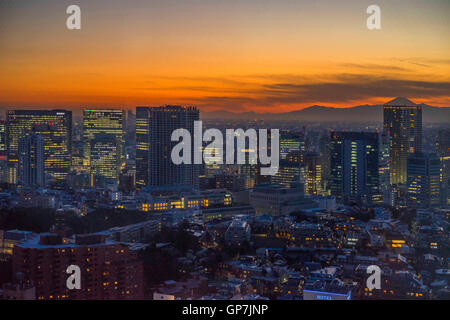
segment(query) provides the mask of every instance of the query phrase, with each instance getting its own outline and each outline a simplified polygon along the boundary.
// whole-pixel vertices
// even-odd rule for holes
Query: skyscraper
[[[303,176],[303,180],[305,185],[305,194],[316,195],[321,195],[322,191],[322,174],[323,174],[322,170],[321,155],[316,152],[307,152],[304,157],[304,165],[302,169]]]
[[[123,154],[124,130],[124,111],[116,109],[87,109],[83,111],[83,142],[84,146],[83,150],[84,154],[84,165],[90,169],[90,162],[91,142],[94,138],[95,134],[109,134],[114,135],[119,146],[119,150],[120,160],[122,160]]]
[[[136,110],[136,187],[141,188],[147,186],[149,182],[149,145],[150,141],[149,138],[150,130],[149,126],[150,120],[150,107],[137,107]]]
[[[7,151],[6,144],[6,121],[4,120],[0,120],[0,156],[4,157],[5,155],[6,157],[6,149]]]
[[[41,135],[33,134],[19,139],[19,151],[18,168],[19,184],[25,187],[40,187],[45,185],[44,162],[44,142]]]
[[[351,199],[367,199],[368,202],[379,201],[379,146],[378,133],[348,132],[331,132],[331,159],[330,163],[331,173],[331,178],[330,185],[332,194],[339,198],[347,197]]]
[[[442,129],[444,130],[439,130],[438,135],[436,141],[436,151],[441,161],[441,188],[442,202],[445,206],[449,202],[449,198],[450,170],[450,129]]]
[[[96,133],[90,141],[90,170],[93,182],[96,178],[106,183],[117,184],[119,179],[120,153],[120,142],[114,134]]]
[[[423,208],[438,206],[440,202],[440,158],[435,154],[415,153],[408,158],[407,167],[408,205],[412,207]]]
[[[199,120],[199,112],[197,108],[193,107],[169,106],[161,107],[136,107],[136,187],[153,186],[188,185],[199,188],[199,165],[191,164],[192,165],[185,164],[175,165],[171,159],[171,153],[172,149],[178,142],[171,141],[172,132],[177,129],[182,128],[188,130],[193,136],[194,121]]]
[[[405,98],[397,98],[384,105],[384,131],[390,135],[390,146],[389,150],[390,156],[390,185],[407,183],[407,160],[409,155],[418,152],[422,152],[422,106],[416,104]]]
[[[41,187],[45,185],[44,164],[44,140],[41,135],[33,134],[19,139],[19,184],[25,187]]]
[[[270,182],[274,184],[278,184],[288,188],[295,182],[300,180],[301,176],[301,168],[299,162],[285,160],[280,160],[278,170],[276,174],[270,177]]]
[[[9,166],[11,170],[10,175],[10,183],[16,183],[18,159],[18,151],[19,139],[27,135],[33,134],[41,134],[44,144],[44,153],[45,157],[44,162],[45,173],[50,175],[58,182],[64,182],[71,168],[72,112],[64,110],[11,110],[7,112],[7,150]]]

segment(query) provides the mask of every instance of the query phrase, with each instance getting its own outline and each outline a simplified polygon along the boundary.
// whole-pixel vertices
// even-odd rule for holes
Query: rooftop
[[[400,107],[414,107],[418,105],[404,97],[398,97],[386,103],[385,106]]]

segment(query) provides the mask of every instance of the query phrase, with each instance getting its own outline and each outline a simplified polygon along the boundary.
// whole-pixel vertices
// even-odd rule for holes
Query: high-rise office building
[[[136,187],[153,186],[184,185],[190,185],[197,188],[199,187],[199,165],[191,164],[183,164],[177,165],[172,162],[171,157],[171,152],[174,146],[180,142],[171,140],[172,132],[177,129],[183,128],[189,131],[193,137],[194,121],[199,120],[199,112],[197,108],[193,107],[169,106],[161,107],[136,107]]]
[[[450,129],[443,129],[438,131],[438,135],[436,141],[436,151],[441,161],[441,194],[442,204],[445,205],[450,202],[450,194],[449,190],[450,182]]]
[[[128,110],[127,114],[126,125],[126,129],[127,133],[129,133],[135,130],[136,119],[136,115],[134,114],[132,110]]]
[[[305,150],[305,144],[304,140],[301,135],[292,133],[288,131],[282,131],[280,134],[280,158],[281,160],[286,159],[287,156],[290,152],[303,151]]]
[[[6,141],[6,121],[4,120],[0,120],[0,157],[5,157],[6,155],[7,146]]]
[[[120,142],[114,134],[96,133],[92,139],[90,139],[90,170],[92,178],[92,185],[96,178],[97,179],[106,183],[117,184],[119,180],[120,154],[121,149],[120,146]]]
[[[84,146],[83,150],[84,154],[84,165],[90,169],[90,162],[91,142],[94,138],[95,134],[110,134],[115,136],[119,146],[120,161],[123,159],[124,128],[124,111],[116,109],[87,109],[83,111],[83,142]]]
[[[323,174],[322,167],[321,155],[316,152],[309,152],[304,155],[304,165],[302,168],[303,181],[305,186],[305,194],[314,195],[321,195],[322,193]]]
[[[291,161],[285,159],[280,161],[277,173],[274,175],[270,176],[270,182],[273,184],[278,184],[284,187],[289,188],[295,182],[301,179],[301,168],[299,162]]]
[[[384,105],[384,127],[385,133],[389,134],[390,138],[390,146],[389,150],[390,156],[390,185],[407,183],[407,160],[409,155],[418,152],[422,152],[422,106],[416,104],[405,98],[397,98]]]
[[[3,183],[8,183],[9,179],[8,178],[8,171],[9,171],[7,159],[6,146],[6,121],[4,120],[0,120],[0,182]]]
[[[434,207],[439,205],[440,201],[440,171],[441,169],[439,157],[435,154],[415,153],[408,158],[407,167],[408,205],[412,207],[421,208]]]
[[[45,186],[44,161],[44,142],[41,135],[33,134],[19,139],[19,145],[18,152],[19,156],[18,163],[18,184],[26,187],[40,187]]]
[[[17,179],[18,151],[19,139],[30,134],[39,134],[43,137],[45,160],[44,158],[45,173],[49,175],[58,182],[64,182],[70,170],[71,165],[72,133],[72,112],[64,110],[11,110],[7,112],[7,152],[10,171],[9,173],[10,183],[16,183]]]
[[[330,143],[331,149],[331,159],[330,163],[331,175],[330,185],[332,194],[339,198],[360,199],[369,202],[376,202],[380,200],[379,187],[379,142],[377,133],[347,132],[331,132],[331,139]]]
[[[149,180],[149,152],[150,142],[149,138],[150,130],[149,126],[150,120],[150,107],[137,107],[136,110],[136,187],[140,188],[148,186]]]

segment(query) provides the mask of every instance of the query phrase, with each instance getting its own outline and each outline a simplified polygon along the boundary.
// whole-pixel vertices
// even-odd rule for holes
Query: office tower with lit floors
[[[420,208],[437,207],[440,203],[440,179],[441,165],[439,157],[435,154],[419,153],[415,153],[408,158],[407,167],[407,190],[408,194],[407,203],[410,207]]]
[[[90,152],[91,142],[94,138],[95,134],[110,134],[115,136],[119,144],[121,159],[123,152],[124,126],[124,111],[117,109],[87,109],[83,111],[83,142],[84,146],[83,150],[84,154],[84,165],[90,168]]]
[[[330,183],[331,193],[339,199],[360,200],[369,203],[375,203],[380,201],[379,182],[379,142],[377,133],[351,132],[331,132],[331,139],[330,143],[331,149],[331,159],[330,163],[331,179]]]
[[[304,151],[305,151],[305,142],[303,138],[300,134],[292,133],[288,131],[281,131],[280,134],[280,159],[286,159],[289,153],[299,151],[299,152]]]
[[[390,155],[390,185],[406,184],[407,180],[407,162],[408,156],[416,152],[422,152],[422,106],[414,103],[406,98],[397,98],[384,105],[384,131],[389,135],[390,141],[389,153]]]
[[[300,180],[302,175],[302,169],[299,162],[293,161],[289,161],[285,159],[281,159],[279,165],[278,170],[276,174],[270,177],[270,182],[273,184],[278,184],[288,188],[295,182]]]
[[[91,186],[103,186],[106,184],[117,184],[119,180],[121,141],[118,141],[117,136],[113,134],[96,133],[92,139],[90,139],[90,160]]]
[[[136,184],[137,188],[149,186],[155,187],[181,185],[189,185],[195,188],[199,188],[199,181],[200,165],[192,164],[183,164],[177,165],[172,162],[171,156],[171,152],[174,146],[180,142],[171,140],[171,135],[174,130],[183,128],[189,131],[193,137],[194,129],[194,121],[199,120],[199,110],[194,107],[170,106],[164,106],[160,107],[136,107]]]
[[[436,151],[441,161],[441,201],[444,206],[450,203],[449,199],[450,199],[449,185],[450,181],[450,129],[440,129],[435,143]]]
[[[6,145],[7,147],[6,140],[6,132],[7,128],[6,121],[4,120],[0,120],[0,157],[5,157],[6,155]]]
[[[3,183],[7,183],[9,179],[8,178],[8,168],[7,155],[6,130],[6,121],[4,120],[0,120],[0,182]]]
[[[64,110],[9,110],[7,113],[7,145],[8,165],[9,169],[8,176],[9,183],[16,184],[18,175],[17,174],[19,152],[18,154],[19,139],[31,134],[39,134],[43,137],[45,158],[44,160],[45,174],[49,176],[56,185],[65,184],[67,175],[70,171],[71,165],[72,133],[72,112]]]
[[[146,107],[137,107],[136,110],[136,177],[136,187],[141,188],[147,186],[149,182],[149,130],[149,124],[150,108]]]
[[[321,156],[318,152],[307,152],[304,157],[304,165],[302,168],[302,172],[303,180],[305,187],[305,194],[314,195],[322,195],[322,188],[323,176]]]

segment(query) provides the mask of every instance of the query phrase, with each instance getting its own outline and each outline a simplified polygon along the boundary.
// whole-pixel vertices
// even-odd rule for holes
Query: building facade
[[[178,141],[171,141],[171,135],[174,130],[182,128],[188,130],[193,136],[194,122],[199,120],[199,110],[194,107],[168,106],[161,107],[136,107],[136,187],[141,188],[147,186],[189,185],[199,188],[199,181],[200,165],[190,164],[192,165],[185,164],[175,165],[171,159],[171,151]]]
[[[365,199],[369,202],[376,202],[380,196],[379,187],[379,147],[378,133],[347,132],[331,132],[331,152],[330,163],[331,179],[330,183],[331,193],[339,199],[347,198],[352,199]]]
[[[296,181],[299,181],[302,175],[302,169],[299,162],[295,162],[286,160],[280,160],[280,162],[277,173],[269,178],[272,184],[278,184],[288,188]]]
[[[407,160],[409,155],[418,152],[422,152],[422,106],[416,104],[405,98],[397,98],[384,105],[384,130],[390,137],[390,145],[389,149],[390,159],[390,185],[406,184],[407,180]]]
[[[120,152],[121,150],[121,141],[113,134],[99,134],[94,134],[94,138],[90,139],[90,148],[89,154],[90,158],[89,163],[90,163],[91,181],[95,182],[96,179],[105,183],[112,184],[117,184],[119,180],[120,162],[121,156]]]
[[[124,137],[124,111],[116,109],[87,109],[83,111],[83,139],[84,165],[90,169],[90,156],[92,144],[91,142],[95,137],[96,134],[108,134],[114,136],[117,142],[119,149],[120,160],[122,161]]]
[[[314,152],[309,152],[304,155],[304,165],[302,171],[303,181],[305,185],[305,194],[314,195],[322,195],[323,177],[323,173],[321,157],[320,153]]]
[[[286,159],[288,154],[292,152],[299,151],[305,151],[305,143],[303,138],[301,135],[292,133],[287,131],[282,131],[280,134],[280,159]]]
[[[440,203],[440,175],[441,169],[440,160],[438,156],[434,154],[415,153],[408,158],[407,167],[408,204],[409,206],[418,208],[437,207]]]
[[[18,151],[19,145],[19,139],[27,135],[34,134],[39,134],[43,137],[45,158],[44,161],[45,173],[50,175],[56,182],[64,182],[71,168],[72,132],[72,112],[64,110],[9,110],[7,113],[7,151],[9,168],[11,172],[8,174],[10,183],[17,184],[17,174],[19,155]]]

